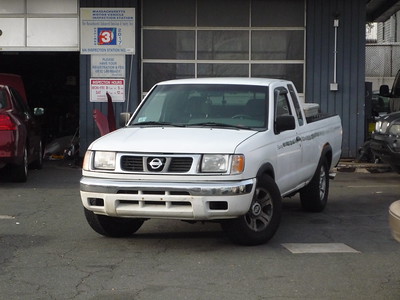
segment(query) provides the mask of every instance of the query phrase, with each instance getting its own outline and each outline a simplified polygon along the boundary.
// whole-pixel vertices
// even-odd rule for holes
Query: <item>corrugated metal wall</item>
[[[343,123],[343,152],[342,157],[356,157],[357,149],[363,144],[365,135],[365,119],[364,115],[365,93],[364,83],[365,79],[365,23],[366,17],[365,0],[307,0],[307,16],[306,33],[307,37],[306,68],[306,101],[320,104],[322,110],[340,115]],[[333,24],[335,18],[339,19],[337,46],[337,75],[338,91],[330,91],[330,85],[333,81],[334,67],[334,43],[335,37]]]
[[[94,103],[89,101],[90,97],[89,92],[89,80],[91,76],[91,60],[90,55],[81,55],[80,58],[80,150],[81,148],[80,155],[83,156],[87,148],[91,142],[100,136],[99,132],[94,121],[93,114],[93,109],[98,109],[105,114],[107,114],[107,103]],[[137,30],[136,37],[136,55],[126,55],[126,89],[129,87],[129,77],[130,79],[130,91],[126,90],[125,95],[130,95],[128,111],[133,111],[137,106],[140,98],[139,69],[138,57],[140,57],[140,44],[138,39],[140,30]],[[138,3],[138,0],[80,0],[80,7],[137,7]],[[113,103],[117,121],[121,112],[127,111],[127,102],[119,103]],[[136,28],[139,29],[140,23],[140,14],[139,9],[136,9]],[[132,74],[130,72],[132,67]]]

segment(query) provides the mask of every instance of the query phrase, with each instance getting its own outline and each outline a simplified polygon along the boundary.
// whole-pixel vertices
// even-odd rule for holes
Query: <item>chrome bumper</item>
[[[83,205],[88,209],[96,213],[112,216],[146,218],[162,218],[196,220],[220,219],[237,217],[246,213],[250,206],[256,183],[256,179],[228,182],[184,182],[180,183],[174,182],[156,182],[126,181],[110,179],[103,179],[88,177],[83,177],[80,182],[81,196]]]

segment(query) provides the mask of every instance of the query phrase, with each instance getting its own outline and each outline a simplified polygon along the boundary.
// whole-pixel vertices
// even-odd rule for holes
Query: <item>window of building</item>
[[[78,0],[2,0],[0,12],[0,29],[2,33],[0,40],[0,46],[3,50],[14,51],[75,51],[79,50],[79,41],[78,30],[79,27]]]
[[[142,91],[144,95],[158,81],[180,78],[203,77],[268,77],[292,80],[300,94],[304,89],[305,43],[305,5],[304,0],[271,0],[267,1],[257,0],[177,0],[173,1],[157,0],[142,0]]]

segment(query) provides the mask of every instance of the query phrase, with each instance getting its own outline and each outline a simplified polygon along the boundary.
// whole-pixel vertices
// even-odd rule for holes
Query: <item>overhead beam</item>
[[[398,0],[371,0],[367,2],[367,22],[383,22],[387,20],[394,14],[398,11],[400,10],[400,1]]]

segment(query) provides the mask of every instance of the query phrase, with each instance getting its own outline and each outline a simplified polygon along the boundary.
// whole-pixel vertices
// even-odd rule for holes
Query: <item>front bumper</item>
[[[394,148],[390,145],[400,143],[397,138],[383,135],[374,134],[370,142],[370,146],[373,153],[378,156],[386,163],[393,165],[400,165],[400,151],[396,151],[400,148]]]
[[[95,213],[118,217],[153,218],[159,218],[189,220],[207,220],[233,218],[243,215],[249,210],[256,184],[256,179],[251,179],[239,181],[209,182],[154,182],[128,181],[87,177],[83,177],[80,182],[81,197],[84,207]]]

